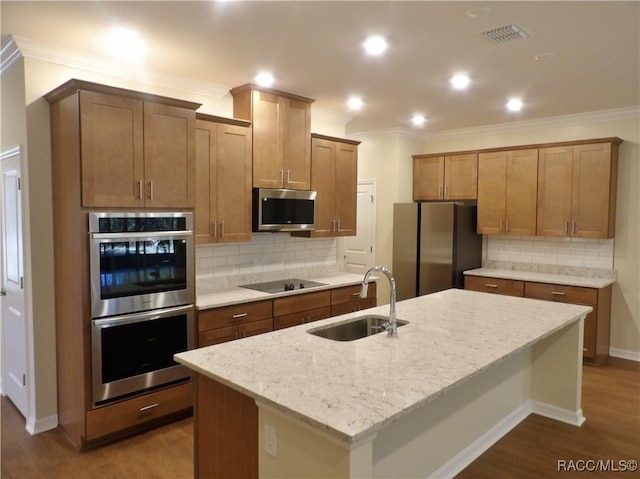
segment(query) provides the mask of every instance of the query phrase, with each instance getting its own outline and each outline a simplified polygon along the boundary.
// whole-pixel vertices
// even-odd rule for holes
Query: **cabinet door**
[[[283,133],[282,141],[283,149],[284,187],[290,189],[309,190],[311,182],[311,163],[310,130],[311,107],[309,103],[292,99],[284,98]]]
[[[276,95],[258,91],[252,91],[252,103],[253,109],[252,113],[253,141],[253,187],[278,188],[283,187],[283,169],[282,120],[282,110],[284,106],[284,99]]]
[[[537,188],[538,160],[538,150],[533,148],[528,150],[517,150],[507,152],[507,175],[505,223],[503,233],[517,235],[534,236],[536,232]]]
[[[144,102],[144,133],[145,205],[149,207],[192,208],[195,204],[195,112],[189,109],[173,106]]]
[[[477,199],[478,159],[478,155],[474,153],[472,154],[454,155],[444,157],[444,199],[451,199],[455,200],[462,199]]]
[[[196,203],[194,217],[195,243],[216,243],[217,207],[217,196],[214,191],[217,183],[217,125],[211,121],[196,120]]]
[[[337,224],[337,231],[339,236],[355,236],[357,223],[357,145],[345,143],[337,142],[335,150],[335,205]]]
[[[538,184],[536,234],[540,236],[569,236],[569,226],[571,219],[571,191],[573,164],[573,146],[553,147],[539,149]]]
[[[504,226],[505,212],[507,165],[507,156],[506,152],[492,152],[488,153],[480,153],[478,157],[478,215],[477,232],[480,234],[489,234],[494,235],[501,234]]]
[[[413,197],[414,201],[419,201],[438,200],[443,198],[443,189],[445,169],[445,160],[443,156],[438,157],[430,157],[426,158],[418,157],[414,157],[413,162]]]
[[[144,173],[143,106],[142,101],[89,91],[80,91],[81,150],[82,166],[82,207],[141,207],[145,203],[141,191]]]
[[[324,139],[312,138],[312,189],[317,191],[316,206],[316,224],[315,231],[311,234],[315,237],[335,236],[335,192],[336,188],[335,181],[335,150],[336,146],[334,142]]]
[[[251,161],[252,157],[251,130],[246,127],[219,123],[217,137],[217,183],[214,191],[211,191],[212,208],[217,207],[217,233],[219,242],[238,242],[251,240],[251,201],[252,168]]]
[[[615,212],[611,207],[612,193],[612,166],[611,143],[601,144],[577,145],[573,147],[574,156],[572,194],[572,222],[571,229],[572,236],[588,238],[609,238],[613,236],[613,219]],[[614,186],[616,180],[613,178]]]

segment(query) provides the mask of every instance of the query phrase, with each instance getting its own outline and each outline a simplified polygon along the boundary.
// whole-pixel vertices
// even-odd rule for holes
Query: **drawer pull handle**
[[[561,296],[565,296],[565,293],[563,292],[552,291],[551,294],[554,295]]]
[[[487,283],[486,286],[486,287],[491,288],[498,288],[498,285],[494,284]]]
[[[149,411],[159,406],[159,403],[153,403],[155,404],[148,405],[140,408],[139,411],[140,413],[144,413]]]
[[[587,348],[583,348],[583,351],[586,352],[589,350]]]
[[[360,292],[356,292],[352,293],[352,296],[359,296],[360,294]]]
[[[234,314],[232,317],[233,319],[237,319],[245,317],[249,314],[245,312],[246,313],[242,313]]]

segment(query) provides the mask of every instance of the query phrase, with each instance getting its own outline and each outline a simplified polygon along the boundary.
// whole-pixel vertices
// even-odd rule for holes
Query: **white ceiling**
[[[347,133],[412,127],[409,118],[416,112],[424,113],[428,122],[419,129],[424,133],[639,106],[640,102],[640,1],[501,2],[348,1],[246,2],[242,1],[106,2],[14,2],[4,0],[0,3],[2,42],[10,35],[100,58],[104,56],[101,40],[112,25],[119,24],[138,30],[151,49],[143,67],[154,74],[179,77],[227,89],[252,81],[258,70],[270,69],[276,77],[274,88],[317,99],[314,108],[354,118],[347,124]],[[529,33],[528,37],[497,45],[478,34],[482,31],[516,23]],[[390,47],[383,57],[367,57],[360,46],[370,33],[386,36]],[[452,91],[448,79],[456,72],[467,72],[473,81],[467,91]],[[526,106],[517,114],[507,113],[504,105],[510,96],[521,96]],[[366,106],[355,114],[345,107],[348,95],[361,95]],[[465,13],[476,6],[490,6],[489,14],[473,18]],[[534,60],[536,54],[553,53],[553,59]]]

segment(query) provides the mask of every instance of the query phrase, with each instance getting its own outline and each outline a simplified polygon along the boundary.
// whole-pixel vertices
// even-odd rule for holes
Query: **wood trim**
[[[258,477],[258,408],[253,399],[239,392],[200,374],[196,374],[195,383],[194,459],[195,478],[205,478],[209,479],[234,477],[250,479]]]
[[[248,91],[258,91],[275,95],[282,97],[288,98],[294,100],[309,103],[315,102],[315,99],[279,90],[263,87],[252,83],[249,83],[236,87],[230,90],[231,95],[234,96],[245,93]]]
[[[203,105],[198,103],[182,100],[141,92],[115,87],[105,85],[76,79],[71,79],[43,96],[47,102],[51,104],[55,103],[71,95],[80,90],[87,90],[96,92],[109,94],[152,102],[195,110]]]
[[[358,145],[361,144],[361,141],[353,140],[342,138],[325,135],[316,133],[311,133],[311,138],[313,139],[314,138],[326,140],[337,142],[345,143],[354,145]]]
[[[233,125],[245,127],[251,127],[252,123],[251,121],[237,118],[231,118],[223,117],[207,114],[196,112],[196,120],[200,120],[218,123],[228,124]]]
[[[612,145],[619,145],[624,141],[617,137],[609,137],[605,138],[593,139],[550,143],[546,143],[522,145],[483,149],[457,151],[411,155],[413,159],[435,157],[446,155],[448,156],[464,154],[497,152],[541,148],[545,148],[567,146],[583,145],[599,143],[612,143]]]

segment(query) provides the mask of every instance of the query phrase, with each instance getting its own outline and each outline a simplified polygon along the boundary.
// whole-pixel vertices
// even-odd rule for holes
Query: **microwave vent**
[[[516,24],[512,24],[500,27],[499,27],[482,32],[480,34],[489,40],[496,44],[500,44],[519,39],[529,37],[528,33],[520,26]]]

